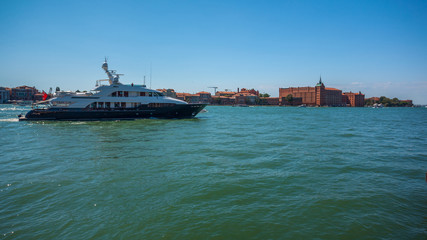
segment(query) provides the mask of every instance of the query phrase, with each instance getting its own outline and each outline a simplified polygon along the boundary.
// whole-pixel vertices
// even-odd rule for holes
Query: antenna
[[[152,62],[150,62],[150,90],[152,87],[151,85],[152,81]]]
[[[216,95],[216,91],[218,87],[207,87],[209,88],[213,88],[214,90],[214,95]]]
[[[143,85],[146,86],[146,76],[144,74],[144,78]]]

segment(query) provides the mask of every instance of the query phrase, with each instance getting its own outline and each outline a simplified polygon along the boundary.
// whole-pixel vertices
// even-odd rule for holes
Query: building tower
[[[315,88],[316,100],[316,104],[317,106],[321,106],[325,105],[326,101],[326,94],[325,87],[322,81],[321,76],[319,81],[316,85]]]

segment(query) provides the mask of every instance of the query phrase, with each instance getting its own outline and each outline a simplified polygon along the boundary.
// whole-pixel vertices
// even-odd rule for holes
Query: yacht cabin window
[[[144,92],[139,92],[140,96],[146,96],[146,93]]]

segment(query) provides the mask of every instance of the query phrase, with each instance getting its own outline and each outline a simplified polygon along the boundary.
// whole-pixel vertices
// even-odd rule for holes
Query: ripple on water
[[[148,119],[132,121],[90,122],[14,122],[6,119],[14,119],[23,109],[2,107],[0,114],[0,149],[0,206],[0,231],[4,238],[25,239],[37,238],[110,239],[114,238],[141,239],[177,238],[182,239],[224,238],[235,239],[294,239],[319,238],[327,239],[346,238],[426,238],[425,217],[427,213],[425,198],[426,141],[427,131],[425,127],[427,112],[416,109],[387,109],[383,111],[361,108],[299,108],[265,107],[255,108],[209,107],[203,118],[190,120],[164,120]],[[404,119],[398,116],[405,116],[403,124],[394,119]]]

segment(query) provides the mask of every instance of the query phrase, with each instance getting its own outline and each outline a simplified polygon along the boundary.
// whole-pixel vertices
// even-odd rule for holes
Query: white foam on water
[[[74,125],[83,125],[88,123],[85,122],[72,122],[69,124]]]
[[[0,111],[6,111],[13,110],[17,110],[17,108],[15,107],[11,107],[13,108],[0,108]]]
[[[17,118],[11,118],[7,119],[0,119],[0,122],[17,122],[20,120]]]

